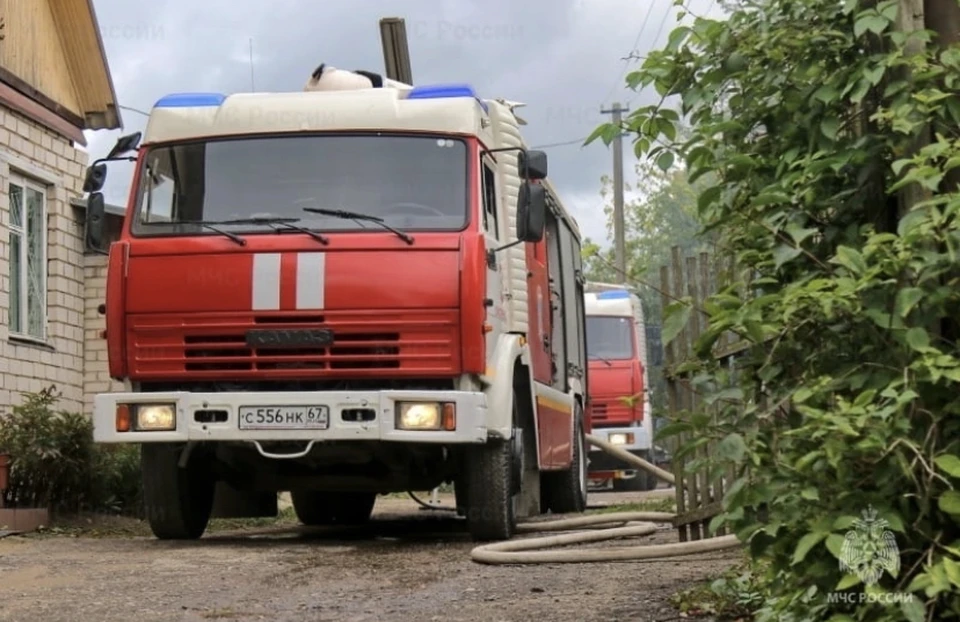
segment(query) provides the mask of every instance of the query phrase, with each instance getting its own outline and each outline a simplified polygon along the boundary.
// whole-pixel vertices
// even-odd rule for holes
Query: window
[[[10,213],[9,218],[9,269],[10,285],[9,330],[12,335],[44,340],[46,336],[46,216],[45,212],[46,196],[44,188],[12,175],[8,189]]]
[[[492,234],[495,239],[499,239],[498,214],[498,206],[494,171],[486,161],[482,161],[482,166],[483,180],[482,178],[483,206],[484,210],[483,221],[485,229],[488,233]]]
[[[222,221],[257,217],[300,218],[300,226],[320,231],[354,230],[383,231],[373,223],[306,212],[305,207],[357,212],[383,219],[386,224],[402,230],[461,230],[467,223],[468,187],[468,164],[466,143],[456,138],[385,135],[284,135],[276,136],[211,140],[153,147],[147,155],[138,190],[140,196],[133,226],[134,235],[217,234],[188,221]],[[218,226],[226,231],[275,234],[276,229],[266,224],[249,223]]]
[[[169,222],[174,219],[175,209],[174,179],[168,174],[173,172],[170,162],[172,150],[160,150],[156,157],[146,164],[144,178],[145,196],[143,210],[145,222]]]
[[[631,318],[611,316],[587,316],[586,321],[587,353],[589,359],[608,360],[627,360],[634,357],[634,346],[633,323]]]

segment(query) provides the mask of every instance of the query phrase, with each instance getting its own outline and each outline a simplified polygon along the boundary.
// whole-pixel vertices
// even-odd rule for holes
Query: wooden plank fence
[[[705,252],[683,258],[679,247],[672,247],[671,265],[660,267],[661,308],[688,296],[694,307],[686,325],[669,344],[664,344],[664,371],[669,417],[672,421],[685,420],[694,412],[708,413],[716,420],[718,405],[707,405],[693,388],[689,373],[679,373],[676,369],[692,356],[694,342],[709,328],[707,316],[703,311],[703,301],[716,292],[734,276],[734,265],[728,260]],[[708,528],[711,519],[722,511],[721,501],[724,493],[736,478],[732,469],[719,473],[709,465],[709,457],[715,455],[717,441],[711,441],[685,456],[678,456],[676,451],[694,439],[689,431],[673,437],[670,444],[673,472],[676,478],[676,494],[677,516],[674,522],[681,541],[696,540],[711,537]],[[749,346],[731,333],[724,333],[715,345],[714,355],[721,364],[733,367],[737,356]],[[723,535],[722,530],[715,535]]]

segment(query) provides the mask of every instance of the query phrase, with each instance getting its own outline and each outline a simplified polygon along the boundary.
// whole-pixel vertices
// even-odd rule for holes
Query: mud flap
[[[529,434],[524,434],[523,428],[516,428],[514,432],[512,447],[514,454],[513,470],[514,486],[514,491],[517,495],[516,502],[516,511],[518,518],[528,518],[541,514],[540,474],[537,463],[535,439]]]

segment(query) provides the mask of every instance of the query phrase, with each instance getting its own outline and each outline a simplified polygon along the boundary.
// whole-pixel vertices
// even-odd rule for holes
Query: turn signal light
[[[456,411],[454,403],[444,403],[442,406],[442,429],[446,431],[454,431],[456,428]]]
[[[128,432],[131,428],[131,413],[129,405],[121,404],[116,407],[116,432]]]

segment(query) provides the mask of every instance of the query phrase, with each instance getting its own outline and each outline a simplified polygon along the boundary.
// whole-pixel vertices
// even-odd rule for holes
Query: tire
[[[376,493],[360,492],[329,492],[305,490],[291,491],[291,500],[298,519],[301,523],[307,526],[342,525],[361,525],[369,521],[376,499]]]
[[[657,488],[659,481],[657,477],[643,469],[637,469],[636,477],[626,480],[614,480],[613,484],[614,490],[625,492],[636,492],[653,490]],[[631,452],[643,459],[653,463],[651,452],[644,451],[638,452]]]
[[[613,490],[620,492],[636,492],[650,490],[648,482],[651,477],[646,471],[638,469],[635,477],[628,479],[617,479],[613,480]]]
[[[473,540],[478,541],[509,540],[515,534],[517,525],[516,496],[513,492],[515,484],[512,462],[511,440],[491,439],[474,450],[466,467],[467,510],[466,515],[468,530]]]
[[[574,413],[575,420],[573,457],[571,467],[563,471],[542,473],[541,495],[543,502],[544,509],[558,514],[573,513],[580,513],[586,510],[588,489],[587,464],[587,448],[585,434],[583,427],[581,406],[577,403]]]
[[[214,500],[215,482],[206,460],[196,453],[192,454],[185,469],[177,466],[184,446],[179,444],[144,443],[141,452],[141,473],[145,514],[153,533],[160,540],[194,540],[202,536],[208,524]]]

